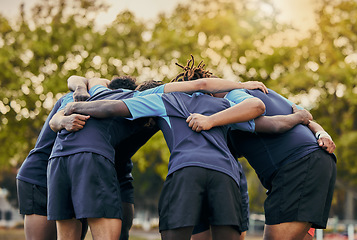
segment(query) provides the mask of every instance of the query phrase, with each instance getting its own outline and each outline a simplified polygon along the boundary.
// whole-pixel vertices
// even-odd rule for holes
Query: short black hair
[[[163,84],[163,82],[159,81],[151,80],[147,80],[149,81],[146,81],[140,84],[135,90],[142,91],[153,88],[159,86]]]
[[[137,88],[136,82],[136,78],[131,76],[119,76],[121,77],[116,77],[112,79],[108,85],[108,88],[111,89],[118,89],[122,88],[124,89],[135,90],[136,86]]]

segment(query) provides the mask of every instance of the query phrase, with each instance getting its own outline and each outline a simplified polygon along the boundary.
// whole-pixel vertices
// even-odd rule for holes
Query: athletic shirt
[[[243,155],[248,160],[250,164],[255,170],[263,186],[269,190],[271,187],[271,181],[276,171],[283,166],[294,161],[298,160],[319,148],[315,137],[308,127],[301,124],[299,124],[290,130],[282,134],[263,134],[251,133],[238,130],[231,131],[229,135],[229,139],[231,142],[231,149],[235,156]],[[292,103],[285,98],[270,89],[268,95],[259,90],[247,90],[234,90],[226,96],[228,99],[235,102],[235,92],[239,91],[243,91],[262,100],[266,107],[266,116],[283,115],[287,115],[292,113]]]
[[[65,156],[83,152],[90,152],[102,155],[114,163],[115,161],[115,152],[114,147],[126,138],[130,136],[140,129],[142,125],[138,124],[135,122],[129,121],[121,117],[116,117],[100,119],[92,117],[88,119],[84,128],[76,132],[68,132],[67,130],[63,129],[59,131],[55,142],[52,151],[50,158]],[[120,100],[130,98],[136,96],[142,96],[153,93],[163,93],[164,89],[164,85],[151,89],[146,90],[142,92],[122,89],[113,90],[97,85],[89,90],[95,92],[92,97],[86,101],[103,100]]]
[[[46,175],[47,169],[48,159],[52,150],[53,145],[56,138],[56,133],[50,128],[49,123],[52,117],[58,110],[64,100],[64,99],[73,98],[73,93],[69,93],[57,101],[54,106],[47,118],[36,141],[35,147],[31,150],[21,166],[18,173],[16,178],[23,181],[45,187],[47,186],[47,179]]]
[[[239,186],[242,169],[230,152],[226,143],[226,138],[228,126],[215,127],[208,131],[204,131],[198,133],[189,128],[186,120],[190,113],[199,113],[205,115],[211,115],[217,112],[228,108],[234,105],[234,103],[222,98],[215,98],[204,94],[196,93],[190,95],[178,92],[163,94],[153,94],[142,97],[137,97],[129,99],[122,99],[127,106],[131,113],[133,119],[144,117],[155,116],[159,117],[157,122],[164,135],[168,147],[171,152],[168,167],[168,176],[176,171],[185,167],[196,166],[219,171],[233,178]]]

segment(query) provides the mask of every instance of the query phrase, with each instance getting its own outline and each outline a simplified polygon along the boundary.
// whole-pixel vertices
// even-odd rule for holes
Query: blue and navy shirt
[[[290,130],[282,134],[262,134],[252,133],[236,130],[230,132],[229,137],[231,142],[232,150],[236,156],[243,155],[248,160],[250,164],[255,170],[260,180],[265,188],[270,189],[272,178],[277,169],[289,163],[300,159],[310,153],[319,149],[316,138],[307,126],[300,124]],[[243,90],[234,90],[237,91],[244,91],[244,92],[260,99],[263,101],[266,107],[266,116],[283,115],[287,115],[292,113],[292,103],[285,98],[270,89],[268,95],[259,90]],[[227,98],[234,102],[234,95],[232,94],[231,96],[227,95]]]
[[[58,111],[63,101],[69,98],[73,98],[73,93],[68,93],[68,94],[59,99],[55,104],[52,110],[48,116],[44,124],[38,137],[34,148],[30,152],[20,168],[16,178],[23,181],[45,187],[47,186],[47,179],[46,175],[47,169],[48,159],[52,150],[52,148],[56,138],[56,133],[52,131],[49,125],[49,122],[54,114]]]
[[[158,126],[162,131],[171,154],[168,166],[168,175],[182,168],[192,166],[197,166],[222,172],[233,178],[239,186],[242,169],[230,152],[227,146],[226,141],[228,126],[223,126],[212,128],[211,130],[198,133],[191,130],[186,122],[187,117],[192,113],[199,113],[205,115],[210,115],[228,108],[236,104],[225,99],[212,97],[204,94],[196,93],[190,95],[177,92],[164,94],[153,94],[141,97],[137,97],[129,99],[122,99],[127,106],[131,113],[133,119],[144,117],[155,116],[159,117],[158,121]]]
[[[124,140],[124,139],[133,134],[141,128],[141,125],[135,123],[120,117],[107,118],[103,119],[99,119],[91,117],[87,121],[85,127],[79,131],[75,132],[68,132],[67,130],[63,129],[59,131],[55,142],[53,148],[50,158],[65,156],[82,152],[90,152],[102,155],[114,163],[115,161],[115,152],[114,147]],[[123,89],[111,90],[105,87],[99,85],[91,88],[90,93],[94,95],[86,101],[103,100],[120,100],[130,98],[136,96],[142,96],[154,93],[163,93],[164,89],[164,85],[151,89],[146,90],[141,92]]]

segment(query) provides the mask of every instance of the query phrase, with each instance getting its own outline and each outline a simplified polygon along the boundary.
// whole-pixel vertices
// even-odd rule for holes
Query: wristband
[[[326,137],[330,139],[331,140],[332,140],[331,136],[325,131],[320,131],[316,132],[315,136],[317,140],[321,138],[322,137]]]

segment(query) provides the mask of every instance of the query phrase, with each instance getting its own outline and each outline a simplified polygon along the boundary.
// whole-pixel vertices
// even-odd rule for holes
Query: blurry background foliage
[[[357,181],[357,76],[357,1],[320,1],[316,16],[317,26],[305,36],[300,36],[293,41],[288,36],[296,31],[290,26],[281,24],[276,20],[277,10],[269,0],[197,0],[187,4],[179,4],[173,13],[161,13],[157,19],[150,21],[139,20],[131,11],[121,12],[109,26],[95,26],[96,16],[109,8],[104,2],[89,0],[42,0],[29,13],[22,10],[14,24],[0,14],[0,146],[1,186],[11,190],[11,199],[15,198],[14,177],[17,169],[35,144],[37,137],[46,117],[56,101],[67,91],[66,79],[73,74],[89,77],[101,77],[110,79],[117,75],[135,75],[139,82],[151,79],[169,82],[180,70],[174,63],[185,64],[191,53],[197,61],[204,60],[206,68],[218,76],[235,81],[257,80],[311,111],[315,118],[332,136],[337,146],[336,153],[338,160],[338,186],[344,186],[337,189],[331,214],[342,216],[344,211],[338,207],[344,199],[344,187],[356,193]],[[133,157],[136,189],[136,201],[139,206],[154,207],[167,171],[169,153],[161,134],[158,134]],[[265,193],[253,171],[243,158],[243,163],[248,179],[252,212],[261,212]]]

